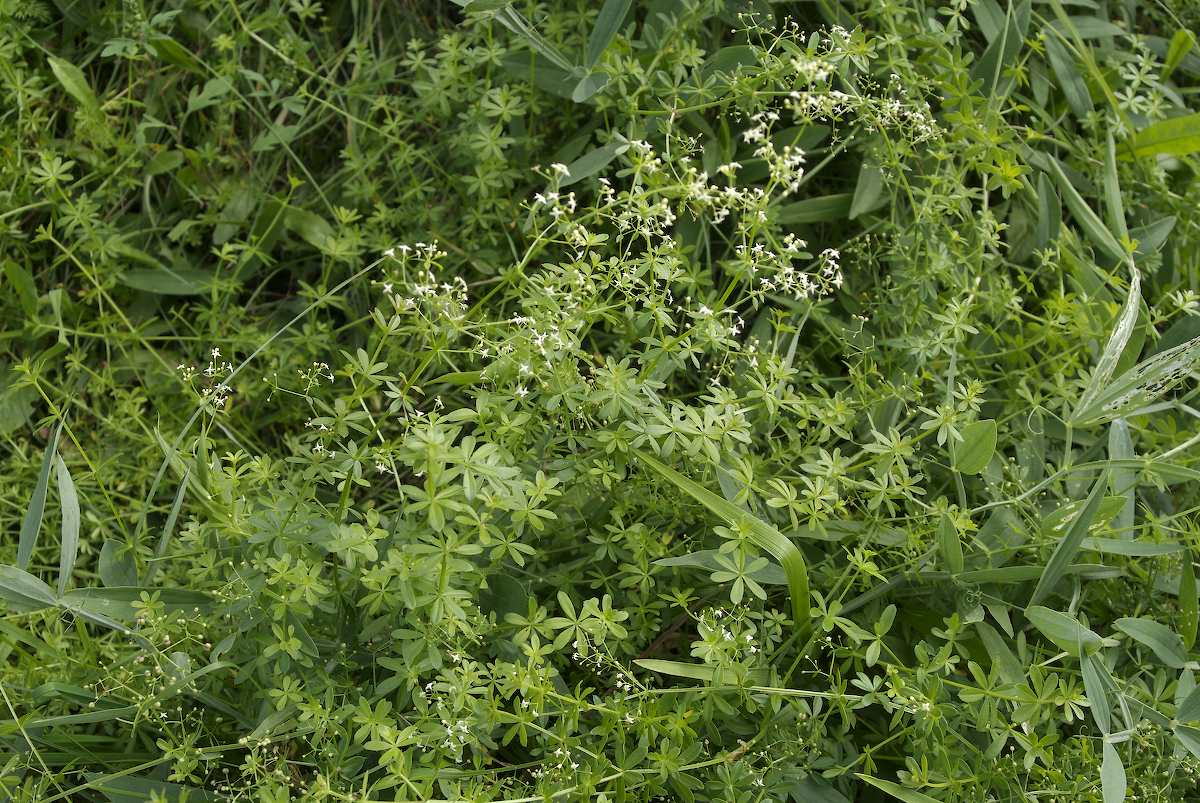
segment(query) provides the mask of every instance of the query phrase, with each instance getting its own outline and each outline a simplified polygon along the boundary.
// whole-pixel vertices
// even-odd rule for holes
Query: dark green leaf
[[[1075,517],[1066,533],[1059,541],[1027,604],[1034,606],[1053,590],[1065,573],[1066,568],[1074,557],[1098,510],[1108,481],[1106,471],[1096,481],[1083,507]]]
[[[585,55],[584,66],[590,69],[596,65],[607,48],[620,29],[622,24],[632,5],[632,0],[605,0],[595,22],[588,40]]]
[[[16,565],[19,569],[27,568],[34,550],[40,530],[48,490],[50,470],[57,453],[57,447],[64,421],[60,420],[44,455],[36,484],[27,510],[23,519],[20,532]]]
[[[80,524],[80,509],[76,489],[68,469],[60,456],[56,456],[56,472],[61,508],[61,539],[59,572],[57,589],[59,597],[64,593],[72,575],[78,551]]]

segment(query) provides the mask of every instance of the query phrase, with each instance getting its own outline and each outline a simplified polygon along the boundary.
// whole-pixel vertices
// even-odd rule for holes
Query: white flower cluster
[[[458,321],[464,316],[468,308],[468,289],[465,280],[459,275],[447,281],[439,279],[437,273],[441,268],[440,261],[448,254],[435,243],[418,243],[413,247],[402,245],[384,251],[385,255],[400,263],[398,276],[394,271],[393,277],[378,283],[395,312],[417,312],[431,318],[442,318]]]
[[[203,370],[192,364],[179,363],[176,368],[182,379],[190,385],[197,376],[202,376],[205,382],[198,390],[202,401],[214,410],[223,410],[229,397],[233,392],[226,382],[235,369],[231,362],[222,358],[222,353],[218,347],[213,347],[209,352],[209,363]]]

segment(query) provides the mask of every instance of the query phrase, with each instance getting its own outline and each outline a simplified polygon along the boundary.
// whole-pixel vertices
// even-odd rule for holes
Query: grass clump
[[[664,0],[585,2],[324,3],[313,0],[130,0],[126,2],[0,4],[1,120],[0,461],[0,688],[4,699],[0,791],[19,801],[773,800],[886,801],[1193,800],[1200,769],[1200,692],[1196,687],[1198,449],[1195,370],[1200,358],[1198,10],[1190,4],[751,2]]]

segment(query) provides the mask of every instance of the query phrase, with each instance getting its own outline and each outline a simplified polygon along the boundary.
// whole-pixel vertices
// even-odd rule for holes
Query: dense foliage
[[[720,800],[725,801],[1175,801],[1200,799],[1200,700],[1197,632],[1200,286],[1200,5],[1076,0],[769,3],[765,0],[390,0],[0,0],[0,563],[0,791],[16,801]]]

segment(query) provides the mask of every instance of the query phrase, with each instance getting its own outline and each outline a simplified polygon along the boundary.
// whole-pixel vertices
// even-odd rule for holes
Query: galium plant
[[[1197,689],[1195,365],[1200,357],[1196,76],[1192,10],[1048,4],[770,4],[699,0],[547,4],[459,0],[445,7],[196,0],[0,7],[0,75],[12,112],[4,116],[4,352],[0,383],[5,550],[0,576],[4,762],[0,785],[11,800],[327,801],[621,799],[852,801],[1193,800],[1200,768],[1200,693]]]

